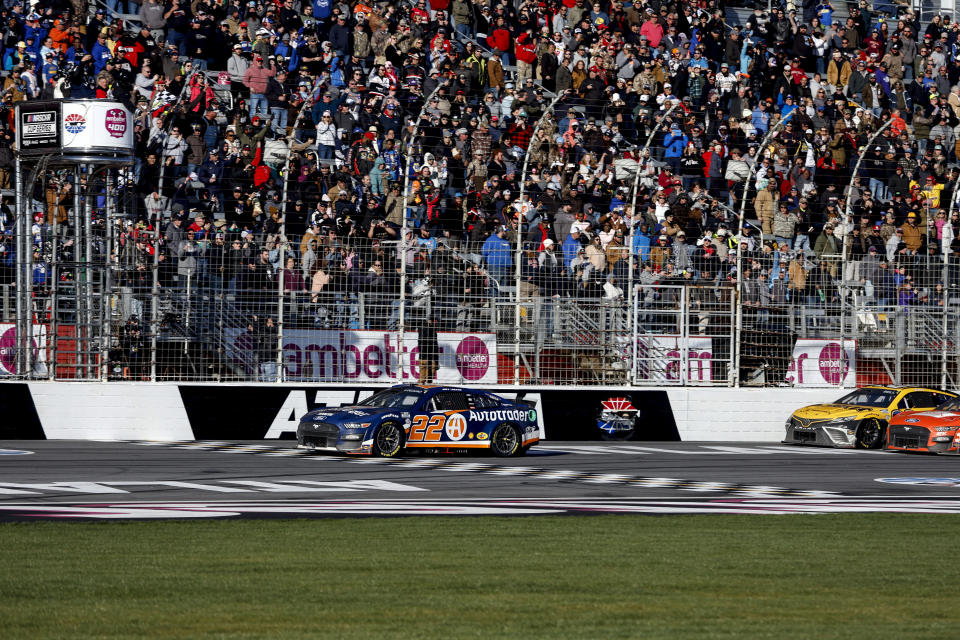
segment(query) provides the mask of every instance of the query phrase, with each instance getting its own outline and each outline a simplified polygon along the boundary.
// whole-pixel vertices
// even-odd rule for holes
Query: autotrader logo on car
[[[497,410],[469,411],[469,420],[485,421],[506,420],[513,420],[520,421],[527,420],[529,415],[533,412],[527,410],[518,409],[514,410]]]

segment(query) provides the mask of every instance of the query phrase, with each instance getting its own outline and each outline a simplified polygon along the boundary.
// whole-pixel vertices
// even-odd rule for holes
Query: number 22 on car
[[[417,415],[412,418],[410,431],[407,440],[411,442],[440,442],[444,431],[450,440],[458,441],[463,438],[467,431],[467,420],[461,413],[454,413],[450,415]]]

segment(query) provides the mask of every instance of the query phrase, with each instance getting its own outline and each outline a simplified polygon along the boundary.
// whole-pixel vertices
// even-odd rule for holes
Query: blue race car
[[[305,414],[301,419],[297,431],[298,448],[314,450],[393,457],[413,448],[447,451],[482,449],[501,457],[522,455],[539,440],[539,427],[533,401],[510,401],[487,391],[445,386],[425,386],[408,384],[395,386],[377,393],[357,405],[334,408],[320,408]]]

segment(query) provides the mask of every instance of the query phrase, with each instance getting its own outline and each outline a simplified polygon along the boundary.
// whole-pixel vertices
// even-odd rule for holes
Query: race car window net
[[[485,409],[499,406],[504,403],[499,399],[497,397],[485,394],[473,394],[471,397],[471,402],[474,409]]]
[[[412,407],[418,403],[423,394],[423,390],[407,389],[401,390],[385,390],[378,393],[363,401],[360,405],[385,408],[407,408]]]
[[[945,411],[956,411],[960,410],[960,399],[956,398],[950,398],[945,402],[937,407],[939,409]]]
[[[861,406],[880,407],[886,407],[893,401],[897,393],[895,390],[881,389],[858,389],[842,397],[835,402],[838,404],[848,404]]]
[[[465,410],[470,408],[468,403],[466,394],[459,392],[442,392],[435,395],[431,402],[430,410],[442,411]]]
[[[908,394],[902,399],[898,405],[898,408],[908,409],[915,408],[924,408],[936,406],[936,402],[934,396],[931,392],[924,392],[913,392]]]

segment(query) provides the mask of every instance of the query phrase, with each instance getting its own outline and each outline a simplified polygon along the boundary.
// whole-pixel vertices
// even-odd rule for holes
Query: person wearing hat
[[[902,233],[901,241],[906,244],[906,248],[912,253],[917,253],[922,247],[924,240],[924,231],[920,224],[922,220],[916,211],[910,211],[907,215],[906,224],[901,227]]]
[[[827,66],[826,74],[828,83],[832,86],[834,91],[839,90],[847,86],[853,71],[849,60],[845,58],[839,49],[834,49],[830,60]]]
[[[250,61],[248,57],[243,54],[243,46],[239,43],[234,43],[232,47],[231,53],[227,61],[227,71],[230,76],[231,82],[231,90],[234,95],[238,95],[243,85],[245,75],[250,66]]]
[[[263,56],[259,53],[255,53],[253,63],[246,71],[243,77],[243,84],[250,91],[249,112],[251,117],[258,113],[268,114],[268,103],[265,95],[270,78],[276,76],[276,69],[272,60],[265,63]]]
[[[671,244],[668,235],[661,234],[656,237],[656,242],[650,247],[649,260],[653,266],[653,270],[658,273],[663,271],[666,265],[673,257]]]
[[[689,137],[682,131],[680,125],[675,122],[670,125],[670,129],[664,138],[664,160],[670,167],[671,173],[678,175],[681,168],[683,151],[684,151],[689,141]]]
[[[891,304],[895,304],[897,299],[897,276],[894,269],[891,266],[891,258],[886,255],[878,255],[878,268],[871,281],[873,285],[874,298],[878,307],[885,307]]]
[[[862,258],[860,265],[859,279],[864,288],[865,293],[868,298],[873,298],[874,286],[878,278],[880,260],[883,255],[883,247],[879,247],[874,244],[868,244],[865,254]]]
[[[512,257],[513,253],[512,247],[507,235],[508,231],[507,227],[500,225],[490,235],[485,241],[481,249],[481,253],[491,277],[491,296],[497,296],[499,287],[508,284],[511,278],[513,261]]]
[[[106,67],[107,61],[113,59],[113,53],[109,39],[109,28],[103,27],[97,35],[96,42],[92,45],[91,53],[94,64],[94,74],[100,74]],[[27,38],[27,49],[30,50],[30,38]]]

